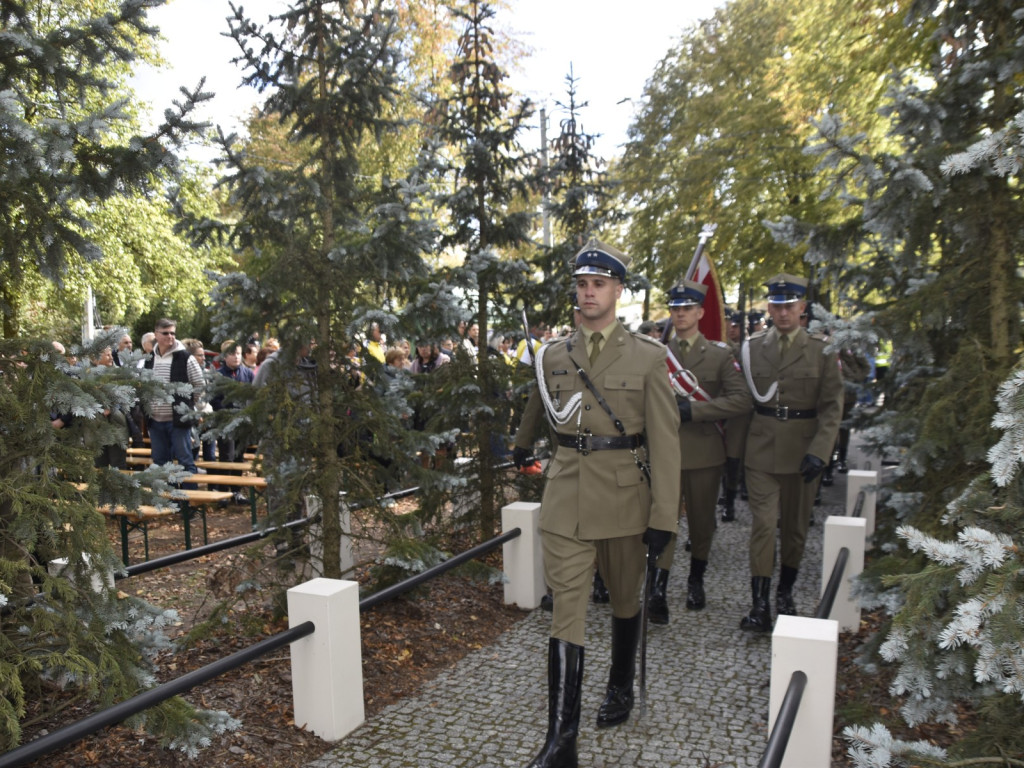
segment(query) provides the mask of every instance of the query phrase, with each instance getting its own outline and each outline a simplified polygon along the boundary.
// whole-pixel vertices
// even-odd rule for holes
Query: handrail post
[[[793,727],[781,768],[829,768],[831,760],[838,645],[838,625],[836,621],[785,615],[777,618],[772,637],[772,655],[769,712],[769,733],[773,729],[794,671],[803,671],[808,680]]]
[[[877,488],[879,484],[880,476],[879,471],[855,470],[850,470],[847,475],[846,506],[846,514],[850,515],[856,504],[857,495],[862,490],[866,493],[860,516],[866,520],[865,537],[871,537],[875,530]]]
[[[828,617],[838,622],[840,631],[855,631],[859,630],[861,613],[859,601],[851,597],[851,580],[863,572],[865,555],[866,521],[862,518],[853,518],[837,516],[829,516],[825,522],[822,567],[822,583],[821,594],[823,594],[839,551],[845,547],[849,552],[845,570]]]
[[[294,705],[294,722],[297,727],[305,727],[327,742],[341,739],[365,721],[360,632],[359,586],[357,582],[317,578],[287,590],[289,625],[294,626],[310,620],[316,625],[316,633],[291,644],[292,681]]]
[[[306,540],[309,544],[310,555],[304,574],[310,578],[322,576],[325,571],[323,562],[322,501],[318,496],[308,495],[304,497],[304,507],[307,518],[313,520],[306,532]],[[339,572],[344,575],[354,568],[355,560],[351,535],[351,511],[344,497],[339,498],[341,534],[339,546]]]
[[[506,605],[515,604],[521,608],[531,610],[538,607],[546,589],[544,579],[543,558],[539,526],[540,504],[531,502],[514,502],[502,508],[502,529],[507,532],[515,528],[521,529],[521,535],[503,545],[503,561],[506,580],[504,587],[504,601]]]

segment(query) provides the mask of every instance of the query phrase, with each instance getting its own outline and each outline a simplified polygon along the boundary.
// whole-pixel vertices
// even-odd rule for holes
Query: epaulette
[[[722,341],[714,340],[709,340],[710,343],[720,348],[725,349],[731,349],[728,344]]]
[[[751,340],[755,339],[762,338],[767,334],[769,329],[763,329],[752,334],[747,338]]]
[[[637,332],[633,331],[627,331],[635,338],[641,340],[648,343],[651,343],[660,347],[664,346],[659,340],[652,337],[646,334],[641,334]]]
[[[808,333],[808,337],[826,344],[828,343],[828,337],[824,334],[817,332],[812,333]]]

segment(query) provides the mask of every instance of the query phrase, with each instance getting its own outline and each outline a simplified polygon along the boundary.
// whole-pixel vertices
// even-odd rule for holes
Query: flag
[[[702,249],[689,279],[702,284],[707,287],[707,291],[703,305],[704,313],[698,324],[699,331],[708,339],[715,341],[724,341],[726,337],[726,332],[724,310],[724,300],[717,274],[711,261],[706,251]]]

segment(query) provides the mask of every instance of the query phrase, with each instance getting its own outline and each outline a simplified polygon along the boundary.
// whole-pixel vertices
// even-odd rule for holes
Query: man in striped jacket
[[[173,319],[159,319],[155,326],[156,342],[151,355],[144,360],[144,368],[152,370],[154,380],[177,384],[190,384],[192,390],[188,393],[174,393],[170,402],[163,398],[151,398],[146,402],[147,421],[151,443],[153,464],[161,465],[176,460],[185,471],[196,473],[192,447],[191,429],[195,416],[195,411],[205,384],[204,374],[195,358],[176,337],[176,323]]]

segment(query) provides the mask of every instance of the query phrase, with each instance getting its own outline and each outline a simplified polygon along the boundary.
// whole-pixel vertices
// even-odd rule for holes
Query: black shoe
[[[549,680],[549,713],[548,730],[545,743],[540,752],[529,764],[527,768],[577,768],[578,764],[576,743],[579,729],[581,695],[584,661],[584,648],[555,638],[549,638],[548,676]]]
[[[736,520],[735,511],[735,491],[731,491],[727,495],[722,514],[722,522],[732,522]]]
[[[667,604],[667,582],[670,571],[663,569],[655,569],[652,579],[651,589],[648,601],[648,619],[652,624],[665,625],[669,624],[669,612]]]
[[[541,597],[540,607],[544,610],[549,612],[553,611],[553,598],[550,593],[546,593]]]
[[[234,494],[233,499],[233,503],[239,505],[248,505],[250,500],[248,496],[243,493],[239,492]]]
[[[592,599],[595,604],[606,604],[610,602],[610,596],[601,576],[599,571],[595,570],[593,582]]]
[[[831,468],[827,468],[823,473],[821,481],[821,485],[827,487],[831,487],[834,483],[834,478],[833,473]]]
[[[689,610],[702,610],[706,605],[706,599],[703,579],[707,564],[707,561],[691,558],[691,567],[687,583],[687,591],[686,608]]]
[[[640,613],[630,619],[612,618],[612,633],[611,666],[605,698],[599,708],[596,723],[599,728],[610,727],[625,722],[628,718],[634,704],[633,685],[635,674],[636,655],[640,633]]]
[[[769,603],[769,595],[771,583],[770,577],[753,577],[751,581],[752,601],[752,607],[749,613],[741,619],[740,628],[744,630],[762,632],[769,632],[772,628],[772,621]]]
[[[845,460],[838,460],[835,467],[835,471],[841,474],[847,474],[849,470],[847,464]]]
[[[684,546],[685,551],[691,551],[692,549],[692,543],[689,537],[687,539]]]

